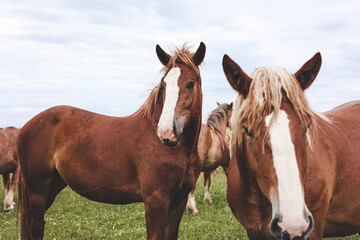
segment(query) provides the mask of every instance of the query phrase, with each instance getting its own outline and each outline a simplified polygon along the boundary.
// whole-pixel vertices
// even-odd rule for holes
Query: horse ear
[[[216,102],[219,107],[220,105],[220,103],[218,102]]]
[[[233,61],[229,56],[225,54],[222,63],[224,72],[227,79],[230,84],[234,90],[236,90],[240,95],[241,93],[245,99],[249,91],[250,86],[252,79],[244,72],[243,71],[238,64]]]
[[[205,44],[202,42],[201,41],[200,45],[197,50],[194,54],[192,58],[195,65],[198,66],[201,64],[205,56],[206,48]]]
[[[232,109],[233,105],[233,103],[232,101],[229,105],[229,109]]]
[[[165,66],[168,64],[171,57],[171,56],[164,51],[159,45],[156,45],[156,52],[159,59],[161,63]]]
[[[318,52],[309,60],[294,74],[302,89],[304,90],[308,88],[312,83],[315,79],[319,71],[321,66],[322,60],[320,52]]]

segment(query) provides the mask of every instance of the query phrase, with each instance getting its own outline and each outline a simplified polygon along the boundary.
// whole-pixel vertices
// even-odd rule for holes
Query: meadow
[[[63,239],[146,239],[146,230],[143,203],[138,203],[126,205],[112,205],[93,202],[84,198],[77,194],[67,187],[58,195],[54,203],[45,216],[46,225],[44,239],[58,240]],[[184,213],[180,227],[179,235],[179,239],[187,240],[198,239],[248,239],[245,231],[232,214],[226,200],[226,178],[224,173],[220,171],[212,182],[211,190],[213,205],[205,205],[202,200],[204,196],[203,178],[201,177],[197,185],[196,193],[197,206],[200,212],[198,215],[194,216],[187,212]],[[0,212],[0,240],[4,240],[19,239],[19,227],[16,226],[16,211],[8,213]],[[355,236],[338,238],[332,238],[332,240],[348,239],[351,240],[360,240],[360,235]],[[4,194],[3,187],[0,187],[0,200],[2,204]],[[14,199],[17,203],[17,194]],[[2,179],[0,183],[2,185]]]

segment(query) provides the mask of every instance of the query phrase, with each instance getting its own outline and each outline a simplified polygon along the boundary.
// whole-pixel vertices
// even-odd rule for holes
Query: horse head
[[[180,139],[185,127],[190,123],[191,119],[201,118],[202,96],[201,83],[201,79],[198,67],[202,62],[204,58],[206,49],[205,44],[201,42],[199,47],[195,53],[190,53],[186,47],[174,52],[174,56],[171,56],[167,53],[157,44],[156,49],[157,55],[160,61],[164,66],[163,71],[165,72],[160,84],[160,87],[163,91],[163,106],[157,126],[157,134],[165,146],[176,146]]]
[[[317,127],[314,118],[316,114],[310,107],[304,95],[304,90],[309,87],[314,80],[321,66],[321,56],[319,52],[302,66],[293,76],[283,69],[271,68],[257,68],[250,77],[226,54],[223,59],[223,68],[227,79],[230,84],[239,94],[234,104],[233,115],[231,121],[234,132],[242,157],[236,161],[245,161],[249,171],[254,178],[263,195],[268,199],[272,207],[272,218],[269,223],[270,232],[279,239],[308,239],[309,235],[313,228],[314,224],[312,215],[308,209],[304,197],[304,177],[307,165],[307,149],[311,144],[310,137]]]

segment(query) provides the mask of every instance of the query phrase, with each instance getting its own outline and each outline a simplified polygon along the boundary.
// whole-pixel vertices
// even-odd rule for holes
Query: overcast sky
[[[222,58],[225,53],[232,57],[249,75],[256,67],[271,66],[285,68],[291,73],[295,72],[318,51],[322,53],[323,64],[317,79],[307,92],[307,96],[312,106],[319,111],[325,111],[347,101],[360,99],[360,0],[296,1],[230,1],[226,0],[216,1],[120,1],[116,0],[98,1],[89,0],[37,1],[14,0],[10,1],[0,0],[0,127],[12,125],[19,128],[38,113],[52,106],[65,104],[112,116],[124,116],[133,113],[146,99],[148,92],[161,78],[160,70],[162,66],[155,53],[155,47],[158,43],[167,51],[188,41],[195,51],[201,40],[208,46],[204,66],[200,69],[203,81],[203,115],[204,121],[209,112],[217,106],[215,101],[230,102],[237,96],[226,81],[221,64]]]

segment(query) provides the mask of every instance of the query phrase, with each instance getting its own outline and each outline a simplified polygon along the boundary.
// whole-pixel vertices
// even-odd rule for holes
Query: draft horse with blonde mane
[[[16,139],[19,129],[12,127],[6,127],[0,131],[0,174],[3,178],[4,191],[5,195],[4,200],[4,211],[6,212],[10,211],[14,209],[15,204],[13,200],[15,191],[18,184],[19,174],[19,167],[18,160],[16,152]],[[10,174],[13,173],[12,178],[10,182]]]
[[[227,173],[230,160],[229,141],[229,137],[226,131],[231,115],[233,102],[229,104],[225,103],[222,104],[218,103],[218,107],[212,111],[208,118],[207,122],[202,124],[198,142],[198,149],[199,155],[202,165],[201,171],[203,171],[205,192],[204,201],[207,205],[212,203],[210,193],[211,175],[219,166],[223,167],[225,173]],[[193,215],[198,214],[199,210],[196,208],[195,193],[195,187],[189,194],[188,201],[186,207]]]
[[[321,56],[318,52],[294,74],[290,75],[286,70],[266,67],[256,69],[250,77],[226,54],[223,59],[223,67],[226,77],[230,84],[238,93],[231,119],[233,131],[232,156],[230,163],[228,178],[227,199],[233,213],[246,230],[250,240],[271,239],[304,239],[319,240],[323,237],[331,237],[351,235],[360,232],[360,177],[360,101],[350,102],[337,107],[330,111],[320,114],[312,110],[304,95],[304,90],[310,86],[318,74],[321,64]]]
[[[186,203],[188,194],[193,188],[200,171],[201,165],[198,155],[197,143],[201,125],[202,103],[201,79],[198,67],[205,57],[205,46],[202,42],[196,52],[192,53],[185,47],[177,49],[171,57],[157,45],[156,50],[158,58],[164,66],[164,75],[160,82],[152,91],[149,97],[136,113],[126,117],[110,117],[67,106],[57,106],[44,111],[33,118],[22,128],[18,136],[17,147],[21,169],[21,179],[19,187],[19,196],[21,220],[21,240],[42,239],[44,234],[44,214],[54,201],[57,194],[67,185],[79,194],[93,201],[114,204],[126,204],[134,202],[144,202],[147,233],[147,239],[176,239],[180,222]]]

